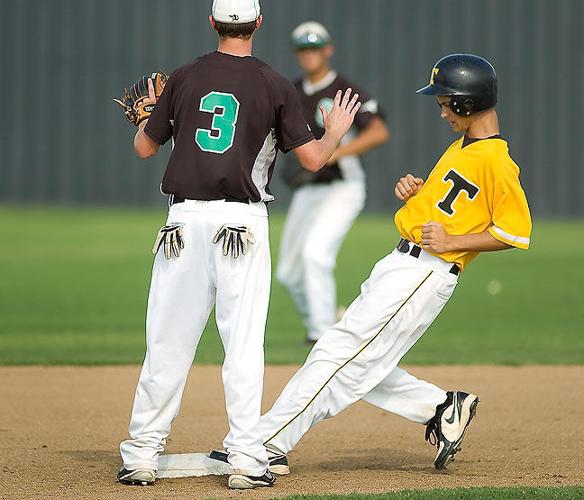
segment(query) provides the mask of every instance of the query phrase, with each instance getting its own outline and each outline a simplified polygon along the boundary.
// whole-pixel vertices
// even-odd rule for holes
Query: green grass
[[[313,495],[285,497],[283,500],[399,500],[480,500],[568,500],[584,498],[584,487],[514,487],[512,488],[468,488],[446,489],[436,489],[424,491],[412,490],[406,490],[398,492],[372,495],[357,494],[345,495]]]
[[[22,209],[6,207],[0,210],[4,236],[0,256],[0,364],[98,364],[141,363],[144,353],[144,317],[152,258],[150,250],[156,230],[165,220],[163,211],[95,209]],[[409,364],[469,363],[518,364],[584,364],[583,306],[584,266],[581,261],[584,244],[584,222],[539,222],[535,224],[531,250],[481,255],[466,271],[454,296],[441,316],[405,359]],[[361,217],[349,234],[339,257],[337,270],[339,302],[347,304],[358,294],[360,284],[367,276],[374,263],[392,249],[397,239],[391,215]],[[304,331],[285,290],[274,281],[266,339],[266,357],[268,363],[301,363],[309,350],[304,344]],[[219,363],[222,358],[222,348],[212,320],[198,350],[196,363]],[[283,216],[275,214],[271,219],[273,258],[275,264]],[[488,293],[488,284],[497,280],[502,288],[496,296]]]

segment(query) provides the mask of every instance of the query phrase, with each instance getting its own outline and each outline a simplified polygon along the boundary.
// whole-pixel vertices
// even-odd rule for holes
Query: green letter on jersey
[[[211,126],[211,130],[200,128],[196,130],[195,141],[202,151],[223,154],[232,147],[234,139],[235,129],[240,104],[233,94],[212,91],[201,99],[199,110],[205,112],[214,114]]]

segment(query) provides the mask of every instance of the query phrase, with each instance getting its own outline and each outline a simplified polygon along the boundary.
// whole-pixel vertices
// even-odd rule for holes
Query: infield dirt
[[[384,492],[408,488],[420,489],[483,486],[552,486],[584,484],[584,453],[581,440],[582,423],[584,419],[584,367],[495,367],[485,366],[411,367],[411,373],[447,388],[461,388],[478,393],[481,399],[477,415],[466,436],[463,450],[445,472],[433,470],[434,449],[423,440],[424,428],[360,402],[338,416],[321,424],[310,432],[290,455],[292,476],[280,478],[274,488],[245,492],[231,492],[226,489],[226,476],[161,480],[151,487],[128,487],[116,483],[114,477],[119,466],[118,443],[125,438],[139,367],[0,367],[0,499],[73,498],[77,499],[252,498],[268,498],[304,493]],[[180,414],[174,426],[167,449],[168,453],[203,452],[219,446],[227,428],[219,366],[195,366],[191,371]],[[270,405],[296,368],[282,366],[266,368],[265,407]]]

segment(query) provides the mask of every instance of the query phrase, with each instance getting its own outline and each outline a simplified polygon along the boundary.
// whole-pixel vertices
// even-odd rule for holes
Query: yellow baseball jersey
[[[454,235],[462,235],[482,232],[486,230],[497,240],[524,250],[529,247],[532,224],[527,200],[519,180],[519,168],[509,155],[507,142],[499,137],[479,140],[463,146],[464,135],[449,147],[440,159],[417,194],[408,200],[395,216],[395,223],[402,237],[419,244],[421,240],[422,226],[432,220],[443,224],[447,233]],[[449,252],[437,256],[447,261],[456,263],[462,270],[479,252]]]

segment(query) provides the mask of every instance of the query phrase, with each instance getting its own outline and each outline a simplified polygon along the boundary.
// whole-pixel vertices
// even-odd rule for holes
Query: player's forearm
[[[144,120],[139,124],[138,129],[135,135],[134,140],[134,149],[136,153],[140,158],[145,159],[153,156],[157,153],[159,146],[158,144],[145,134],[144,129],[148,121],[149,120]]]
[[[320,140],[313,140],[304,145],[294,149],[294,151],[302,167],[312,172],[318,171],[325,165],[336,149],[342,137],[341,134],[335,131],[327,131]]]
[[[381,119],[377,118],[356,137],[352,140],[339,146],[336,151],[335,156],[339,158],[344,156],[361,155],[366,153],[377,146],[386,143],[389,139],[389,129]]]
[[[457,252],[482,252],[506,250],[513,247],[498,240],[491,235],[488,231],[483,231],[485,232],[463,235],[449,235],[449,243],[450,251]]]
[[[347,132],[350,128],[361,105],[358,101],[359,94],[352,94],[352,90],[349,88],[343,93],[340,89],[337,93],[333,102],[332,110],[328,113],[321,105],[320,110],[322,115],[325,131],[324,135],[318,140],[313,140],[306,144],[294,149],[294,151],[303,167],[310,171],[315,172],[321,169],[331,157],[338,146],[341,139]]]
[[[342,136],[334,132],[327,131],[317,142],[320,147],[319,167],[315,171],[319,170],[326,164],[337,149],[342,138]]]

